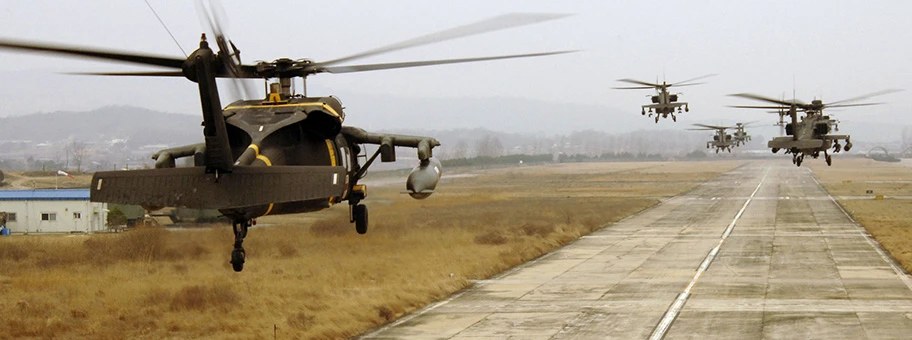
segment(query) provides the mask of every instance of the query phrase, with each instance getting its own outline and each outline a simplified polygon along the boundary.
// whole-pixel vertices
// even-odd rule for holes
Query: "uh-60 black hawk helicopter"
[[[780,111],[780,116],[789,115],[791,123],[785,124],[785,133],[789,136],[775,137],[767,143],[773,153],[777,153],[781,149],[793,155],[793,163],[798,166],[802,164],[804,157],[808,155],[816,159],[822,152],[828,166],[832,164],[832,158],[827,150],[832,149],[835,154],[843,150],[848,151],[853,147],[849,135],[835,135],[830,133],[838,121],[822,113],[825,108],[832,108],[877,105],[881,103],[868,103],[850,104],[853,102],[877,96],[900,91],[895,89],[888,89],[844,100],[824,104],[822,100],[816,99],[809,103],[805,103],[796,99],[788,101],[748,93],[730,94],[734,96],[767,102],[776,105],[768,106],[731,106],[738,108],[773,109]],[[805,114],[800,120],[798,114],[799,109]],[[840,140],[845,140],[845,148],[840,144]]]
[[[432,137],[371,133],[356,127],[342,126],[345,116],[341,102],[335,97],[311,97],[291,92],[292,80],[320,73],[343,73],[549,55],[572,52],[566,51],[469,58],[342,66],[346,62],[402,49],[564,17],[552,14],[508,14],[322,63],[306,59],[282,59],[250,65],[241,63],[238,49],[214,26],[217,52],[212,50],[204,33],[197,49],[186,58],[173,58],[78,47],[5,40],[0,40],[0,48],[54,53],[164,67],[172,70],[160,71],[88,73],[95,75],[184,77],[198,84],[203,120],[203,143],[162,150],[154,155],[156,169],[96,172],[91,183],[91,201],[141,205],[150,210],[170,206],[218,210],[232,220],[235,239],[231,262],[235,271],[242,271],[246,256],[242,244],[254,219],[259,216],[317,211],[347,200],[350,210],[350,220],[361,234],[367,232],[368,218],[367,207],[360,202],[366,197],[366,187],[358,183],[378,156],[382,162],[396,161],[395,147],[416,148],[419,163],[406,180],[407,193],[413,198],[424,199],[433,193],[441,175],[441,166],[432,156],[433,148],[441,144]],[[222,109],[215,78],[278,80],[270,84],[266,98],[236,101]],[[192,156],[194,167],[175,167],[175,159]],[[372,156],[362,155],[362,144],[380,145]]]
[[[715,75],[711,74],[675,83],[670,84],[664,81],[660,84],[631,79],[619,79],[618,81],[642,85],[631,87],[614,87],[614,89],[655,89],[656,94],[650,96],[652,104],[642,105],[641,115],[646,115],[647,110],[651,118],[655,113],[655,121],[657,124],[660,118],[666,118],[670,115],[676,123],[675,109],[680,115],[683,106],[683,111],[689,112],[689,106],[687,102],[678,102],[678,97],[682,93],[669,93],[668,88],[674,86],[678,87],[698,85],[703,83],[691,83],[694,81],[706,78]]]

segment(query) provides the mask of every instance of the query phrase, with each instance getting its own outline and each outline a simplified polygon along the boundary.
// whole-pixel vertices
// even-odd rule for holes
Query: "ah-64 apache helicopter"
[[[94,75],[184,77],[198,84],[203,120],[203,143],[162,150],[154,155],[156,169],[96,172],[91,183],[91,201],[141,205],[149,210],[169,206],[218,210],[233,221],[235,239],[231,262],[235,271],[242,271],[246,256],[242,244],[254,219],[259,216],[317,211],[348,200],[350,218],[359,233],[366,233],[368,223],[367,207],[360,202],[366,197],[366,187],[358,183],[378,156],[382,162],[396,161],[395,147],[416,147],[419,163],[406,180],[407,193],[413,198],[422,199],[432,194],[441,176],[441,166],[432,156],[433,148],[441,144],[432,137],[371,133],[356,127],[342,125],[345,117],[342,104],[336,97],[311,97],[291,92],[292,80],[320,73],[343,73],[549,55],[572,52],[566,51],[455,59],[355,65],[339,65],[358,59],[417,46],[559,18],[566,15],[538,14],[508,14],[341,58],[320,62],[304,59],[279,59],[248,64],[241,64],[238,48],[213,25],[218,51],[213,51],[204,33],[197,49],[186,58],[164,57],[78,47],[5,40],[0,40],[0,48],[44,52],[157,66],[172,69],[165,71],[89,73]],[[222,108],[215,78],[278,80],[270,83],[265,99],[238,100]],[[362,144],[380,145],[374,154],[361,163]],[[192,156],[194,167],[175,167],[175,159]]]
[[[668,88],[674,86],[678,87],[698,85],[703,83],[691,83],[691,82],[715,75],[711,74],[675,83],[670,84],[664,81],[660,84],[631,79],[619,79],[618,81],[642,85],[631,87],[614,87],[614,89],[655,89],[656,94],[649,96],[651,100],[652,104],[642,105],[641,115],[646,115],[648,109],[649,117],[653,117],[653,111],[655,115],[655,121],[657,124],[660,118],[667,118],[670,114],[672,118],[676,123],[675,109],[678,113],[682,113],[682,106],[684,111],[689,112],[689,106],[687,102],[678,102],[678,96],[682,93],[669,93]]]
[[[740,145],[740,142],[735,139],[732,134],[726,133],[726,129],[734,129],[738,127],[726,126],[718,126],[702,124],[693,124],[694,126],[698,126],[701,128],[692,128],[687,130],[701,130],[699,131],[711,130],[715,131],[713,136],[713,140],[706,142],[706,148],[715,148],[715,152],[718,153],[722,150],[726,150],[731,153],[731,148]]]
[[[843,148],[839,141],[844,139],[845,143],[844,151],[849,151],[852,147],[849,135],[837,135],[829,134],[838,121],[822,113],[825,108],[831,108],[876,105],[880,103],[871,103],[849,104],[852,102],[899,91],[895,89],[888,89],[852,98],[823,104],[822,100],[816,99],[809,103],[805,103],[796,99],[788,101],[752,94],[743,93],[730,95],[776,104],[771,106],[731,106],[738,108],[778,109],[781,117],[784,113],[789,115],[792,122],[785,124],[785,133],[789,136],[775,137],[767,143],[773,153],[777,153],[781,149],[793,155],[793,163],[799,167],[802,163],[804,158],[807,154],[816,159],[822,152],[828,166],[832,164],[832,158],[828,151],[831,147],[834,153],[840,152]],[[804,115],[799,122],[798,110],[803,111]]]
[[[745,144],[751,140],[751,136],[744,129],[751,126],[754,122],[743,123],[739,122],[733,127],[736,130],[732,133],[733,139],[737,146]]]

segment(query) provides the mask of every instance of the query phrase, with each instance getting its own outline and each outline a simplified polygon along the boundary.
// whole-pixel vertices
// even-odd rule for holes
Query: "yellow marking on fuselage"
[[[337,165],[334,145],[331,140],[327,139],[325,141],[328,148],[329,156],[330,156],[331,166],[335,166]],[[328,203],[331,207],[335,202],[335,197],[330,197]]]
[[[328,148],[328,150],[330,157],[332,167],[337,165],[334,146],[331,140],[327,139],[325,141]]]
[[[223,110],[249,109],[254,108],[268,108],[291,107],[307,107],[318,106],[329,112],[333,115],[337,117],[342,117],[331,106],[325,103],[319,102],[315,102],[313,103],[305,103],[289,104],[267,105],[254,105],[232,106],[227,107]]]
[[[272,166],[271,162],[266,156],[262,155],[259,154],[259,147],[255,144],[250,144],[247,149],[253,149],[255,153],[256,157],[256,159],[263,161],[267,166]],[[270,203],[267,210],[263,215],[264,216],[268,215],[273,209],[274,207],[274,203]]]
[[[259,153],[260,152],[259,147],[255,144],[250,144],[247,149],[253,149],[255,153],[255,158],[263,162],[268,166],[272,166],[272,164],[268,157]]]

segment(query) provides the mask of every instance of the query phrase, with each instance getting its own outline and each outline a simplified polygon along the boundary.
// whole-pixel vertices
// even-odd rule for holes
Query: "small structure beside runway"
[[[0,223],[13,233],[90,233],[103,231],[107,229],[106,225],[107,203],[90,202],[90,189],[37,189],[35,190],[0,190]]]

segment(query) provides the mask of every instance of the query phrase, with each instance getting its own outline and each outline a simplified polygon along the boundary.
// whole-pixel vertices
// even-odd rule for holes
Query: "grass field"
[[[470,280],[483,279],[545,253],[600,228],[657,204],[661,198],[674,196],[739,165],[741,162],[699,162],[691,163],[618,163],[572,164],[488,170],[442,181],[435,196],[419,202],[399,193],[402,185],[370,187],[368,201],[372,226],[367,235],[357,235],[349,223],[345,205],[312,214],[265,217],[258,220],[260,227],[252,228],[245,244],[249,258],[243,273],[233,273],[228,262],[232,236],[227,226],[172,231],[158,228],[139,229],[117,234],[61,236],[11,236],[0,240],[0,339],[24,338],[161,339],[201,338],[218,339],[283,338],[335,339],[354,336],[471,285]]]
[[[912,199],[893,199],[888,196],[912,196],[912,167],[903,164],[906,160],[900,163],[877,162],[869,159],[856,158],[856,159],[840,159],[840,163],[831,167],[812,165],[812,168],[824,187],[834,196],[866,196],[863,198],[839,199],[839,203],[904,267],[907,272],[912,272]],[[888,197],[882,200],[874,200],[875,195],[883,195]],[[869,189],[873,194],[866,194]]]

